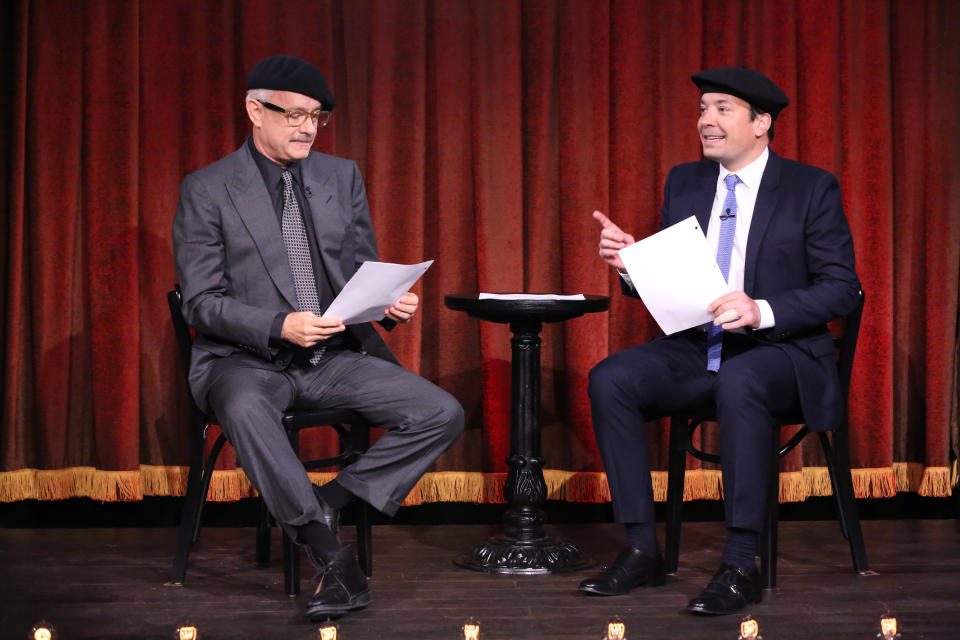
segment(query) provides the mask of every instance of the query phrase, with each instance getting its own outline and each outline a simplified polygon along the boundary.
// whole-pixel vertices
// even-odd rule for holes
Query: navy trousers
[[[777,346],[755,342],[748,335],[728,333],[724,336],[723,360],[716,375],[706,370],[706,333],[699,328],[665,337],[610,355],[590,371],[589,388],[595,437],[603,460],[611,492],[615,521],[623,523],[651,523],[655,521],[649,450],[645,422],[678,410],[715,402],[720,434],[726,525],[760,532],[764,529],[767,494],[767,482],[775,433],[774,415],[796,408],[799,404],[795,371],[789,358]]]

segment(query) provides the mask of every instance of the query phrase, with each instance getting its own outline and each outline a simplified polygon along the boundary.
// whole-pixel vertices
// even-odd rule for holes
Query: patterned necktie
[[[294,283],[297,302],[300,311],[311,311],[318,316],[322,315],[306,230],[299,206],[293,190],[292,173],[288,170],[284,170],[281,175],[284,183],[282,221],[282,235]],[[310,359],[311,364],[317,364],[326,347],[320,345]]]
[[[716,261],[725,280],[728,280],[731,256],[736,227],[737,204],[735,193],[736,185],[742,181],[734,174],[728,174],[725,178],[727,192],[720,217],[720,230]],[[708,324],[707,351],[707,370],[717,372],[720,366],[722,351],[723,329],[719,326],[715,326],[712,322]]]

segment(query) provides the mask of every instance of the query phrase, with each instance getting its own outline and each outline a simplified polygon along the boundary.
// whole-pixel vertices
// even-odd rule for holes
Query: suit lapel
[[[282,238],[282,234],[277,216],[273,212],[273,204],[267,191],[260,173],[245,144],[240,151],[240,161],[232,181],[226,187],[234,206],[256,245],[269,275],[280,292],[293,309],[297,309],[296,295],[286,251]]]
[[[694,212],[704,234],[706,234],[716,193],[716,184],[719,171],[719,163],[712,161],[704,161],[699,164],[697,179],[698,186],[694,198]]]
[[[771,149],[768,159],[760,184],[748,235],[747,248],[744,267],[744,291],[750,296],[755,282],[756,265],[761,244],[771,221],[779,198],[779,184],[782,161]]]
[[[312,157],[303,162],[302,169],[302,177],[318,246],[322,262],[335,294],[341,290],[347,281],[340,266],[340,259],[344,242],[344,230],[349,228],[349,220],[343,219],[344,213],[334,190],[335,172],[322,172],[319,161]]]

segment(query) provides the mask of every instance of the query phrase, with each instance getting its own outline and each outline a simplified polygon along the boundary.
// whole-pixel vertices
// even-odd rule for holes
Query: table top
[[[447,294],[444,299],[445,305],[451,309],[465,312],[474,317],[484,320],[504,323],[523,318],[537,319],[544,322],[557,322],[580,316],[584,314],[604,311],[609,308],[610,300],[608,296],[585,294],[583,300],[552,300],[548,299],[526,300],[478,299],[477,294]]]

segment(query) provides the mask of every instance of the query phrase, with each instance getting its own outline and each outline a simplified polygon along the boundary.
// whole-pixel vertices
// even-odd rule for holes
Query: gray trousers
[[[455,398],[429,381],[383,359],[349,350],[326,355],[316,366],[292,366],[280,372],[245,366],[225,366],[208,393],[208,400],[246,475],[262,496],[271,515],[296,540],[295,528],[321,519],[317,499],[304,467],[291,447],[280,420],[285,410],[315,407],[354,409],[373,425],[387,430],[358,461],[340,471],[336,480],[350,492],[386,514],[393,516],[410,490],[436,459],[459,438],[464,426],[463,409]]]

